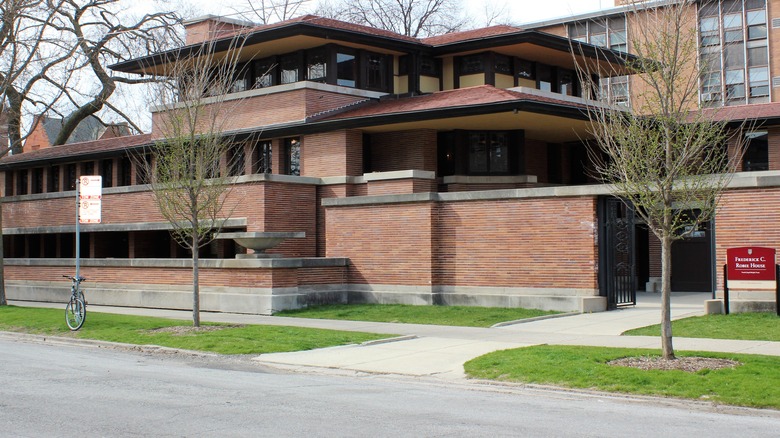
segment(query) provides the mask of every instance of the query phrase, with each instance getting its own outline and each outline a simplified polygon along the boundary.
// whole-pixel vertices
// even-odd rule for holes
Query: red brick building
[[[622,304],[607,285],[627,281],[642,287],[653,275],[653,242],[639,226],[632,230],[634,270],[628,274],[605,268],[607,261],[620,261],[620,255],[607,256],[616,245],[606,237],[621,209],[610,203],[607,189],[590,179],[586,145],[588,123],[583,111],[589,93],[578,83],[567,24],[600,18],[596,15],[523,29],[503,25],[420,40],[312,15],[262,27],[211,17],[188,22],[187,46],[176,51],[177,56],[194,56],[205,39],[213,42],[214,51],[227,50],[236,31],[245,36],[241,65],[230,98],[239,102],[229,118],[225,133],[250,140],[238,143],[231,154],[242,157],[243,167],[233,176],[225,231],[305,233],[267,251],[279,258],[234,258],[246,251],[228,240],[219,240],[202,251],[201,306],[202,310],[265,313],[323,302],[383,302],[515,306],[572,311],[599,311]],[[160,138],[159,123],[165,112],[156,108],[151,134],[72,144],[11,156],[1,159],[6,280],[10,299],[64,301],[67,285],[59,279],[74,266],[75,182],[79,175],[103,175],[103,223],[82,226],[82,274],[90,279],[90,303],[188,309],[190,272],[187,256],[168,236],[169,225],[158,212],[130,157]],[[714,266],[725,258],[725,247],[743,243],[777,246],[780,235],[773,234],[773,197],[780,193],[779,164],[773,125],[780,113],[770,101],[758,106],[746,101],[744,107],[766,107],[766,169],[751,168],[736,177],[714,226],[717,242],[709,228],[701,240],[679,247],[708,258],[705,278],[678,277],[679,288],[713,291]],[[133,74],[154,74],[173,53],[162,53],[116,65],[113,69]],[[604,78],[607,95],[622,104],[625,78]],[[623,46],[600,52],[611,68],[620,67]],[[751,208],[761,209],[764,218],[747,228],[740,223]],[[587,41],[573,43],[575,52],[591,58],[599,51]]]

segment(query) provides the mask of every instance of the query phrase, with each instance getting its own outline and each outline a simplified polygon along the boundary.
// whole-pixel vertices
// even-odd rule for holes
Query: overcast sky
[[[509,20],[514,23],[526,23],[540,21],[553,18],[559,18],[576,14],[595,11],[604,8],[610,8],[614,6],[614,0],[461,0],[465,11],[468,11],[474,15],[480,15],[486,3],[497,4],[506,4],[509,11]],[[246,0],[189,0],[194,4],[204,13],[218,15],[234,15],[237,5],[246,4]]]

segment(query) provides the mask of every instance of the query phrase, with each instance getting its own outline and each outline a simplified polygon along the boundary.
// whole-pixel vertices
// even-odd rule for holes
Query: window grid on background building
[[[742,105],[748,103],[765,103],[770,101],[770,84],[766,0],[725,0],[704,5],[699,8],[699,68],[702,73],[700,81],[700,102],[705,106]]]

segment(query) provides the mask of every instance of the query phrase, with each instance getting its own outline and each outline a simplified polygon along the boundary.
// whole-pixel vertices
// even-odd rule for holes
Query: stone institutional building
[[[187,22],[187,44],[176,53],[193,54],[208,40],[216,51],[230,50],[234,34],[246,35],[232,92],[225,99],[241,102],[229,117],[227,132],[238,139],[230,154],[243,165],[232,177],[231,202],[236,206],[225,223],[225,232],[296,233],[266,253],[278,257],[236,258],[247,250],[229,240],[218,240],[202,251],[201,310],[264,314],[323,302],[363,302],[513,306],[571,311],[600,311],[635,302],[620,291],[653,288],[660,271],[659,244],[641,225],[625,220],[625,212],[589,174],[584,92],[576,76],[572,48],[586,58],[601,53],[603,65],[620,69],[631,24],[620,4],[611,9],[522,27],[498,26],[420,39],[315,16],[305,16],[263,27],[211,16]],[[72,273],[75,262],[75,182],[80,175],[103,176],[103,223],[81,226],[82,274],[88,278],[90,304],[188,309],[191,305],[189,256],[170,238],[168,229],[131,157],[161,138],[154,126],[151,133],[42,148],[0,159],[5,271],[9,299],[65,302],[68,284],[60,275]],[[674,245],[673,289],[709,293],[721,290],[726,247],[754,245],[780,248],[780,52],[780,0],[726,0],[698,9],[699,51],[722,67],[701,84],[700,101],[706,106],[723,106],[731,120],[758,120],[741,171],[733,180],[715,220],[691,238]],[[632,77],[602,77],[602,96],[614,104],[631,106]],[[132,74],[154,74],[172,53],[162,53],[112,66],[115,70]],[[166,115],[162,108],[154,108],[153,125]]]

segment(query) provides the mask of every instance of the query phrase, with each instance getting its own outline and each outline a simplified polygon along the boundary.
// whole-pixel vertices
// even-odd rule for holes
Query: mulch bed
[[[717,370],[727,368],[734,368],[742,364],[739,362],[727,359],[699,357],[681,357],[671,360],[667,360],[660,357],[641,356],[618,359],[608,362],[609,365],[618,366],[631,367],[646,370],[678,370],[693,373],[703,370]]]

